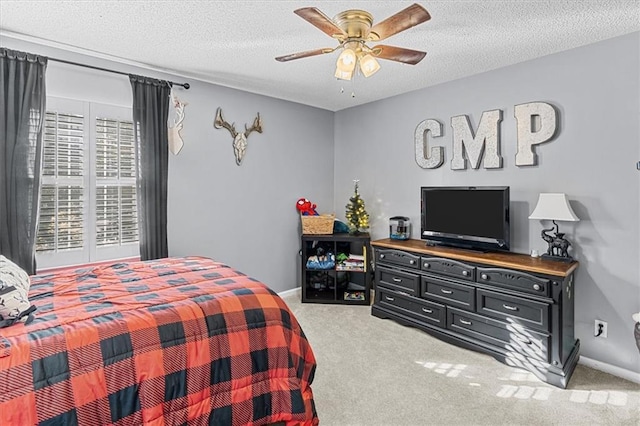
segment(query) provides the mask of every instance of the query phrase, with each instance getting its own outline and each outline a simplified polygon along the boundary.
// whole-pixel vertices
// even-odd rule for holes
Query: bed
[[[29,300],[36,308],[34,318],[29,324],[19,323],[0,329],[0,425],[107,425],[260,425],[265,424],[318,425],[311,387],[316,365],[313,352],[297,320],[281,298],[265,285],[221,263],[202,257],[183,257],[96,266],[31,277]]]

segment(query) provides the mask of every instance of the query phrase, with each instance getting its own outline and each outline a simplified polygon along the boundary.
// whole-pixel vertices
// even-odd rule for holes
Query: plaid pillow
[[[30,284],[29,275],[17,265],[5,257],[0,254],[0,327],[5,327],[11,325],[17,321],[30,322],[33,318],[32,313],[35,309],[35,306],[31,306],[28,299],[28,295]]]

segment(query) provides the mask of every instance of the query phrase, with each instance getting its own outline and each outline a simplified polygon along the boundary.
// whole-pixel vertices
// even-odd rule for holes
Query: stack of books
[[[336,270],[347,271],[366,271],[365,255],[350,254],[345,261],[340,263],[336,266]]]

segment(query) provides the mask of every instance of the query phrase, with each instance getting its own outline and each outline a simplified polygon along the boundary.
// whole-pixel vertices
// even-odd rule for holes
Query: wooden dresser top
[[[425,255],[440,256],[462,261],[480,263],[491,266],[506,268],[516,269],[530,272],[563,277],[570,275],[579,265],[578,261],[564,262],[532,257],[528,255],[509,252],[485,252],[463,249],[435,246],[427,246],[425,240],[394,240],[388,238],[372,241],[371,245],[375,247],[403,250]]]

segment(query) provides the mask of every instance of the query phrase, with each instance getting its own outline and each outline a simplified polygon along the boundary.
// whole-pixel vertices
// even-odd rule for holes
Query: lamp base
[[[550,255],[545,253],[540,256],[541,259],[557,261],[568,263],[575,261],[572,257],[568,256],[569,257]]]
[[[564,238],[565,233],[560,233],[554,219],[553,222],[556,228],[555,236],[548,233],[554,228],[542,229],[541,236],[544,241],[548,243],[548,249],[546,253],[541,256],[543,258],[556,261],[567,262],[572,262],[573,258],[568,253],[568,249],[571,244],[569,241]]]

